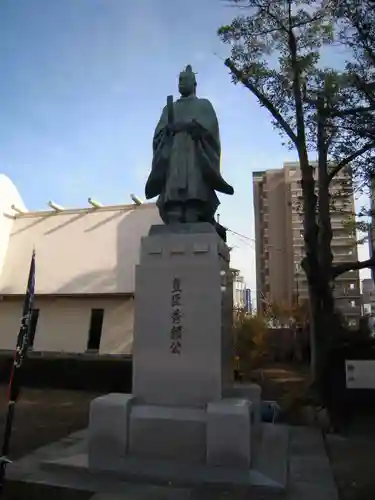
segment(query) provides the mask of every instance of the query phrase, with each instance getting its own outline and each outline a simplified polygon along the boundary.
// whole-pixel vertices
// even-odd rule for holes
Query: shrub
[[[100,355],[45,353],[32,352],[21,367],[21,386],[26,387],[71,390],[81,390],[97,392],[119,392],[132,393],[132,359],[129,355],[120,357]],[[8,383],[13,360],[12,353],[0,352],[0,383]]]
[[[260,362],[265,356],[267,352],[267,328],[264,319],[260,316],[253,316],[243,313],[239,313],[235,319],[234,326],[234,350],[239,371],[246,375],[250,373]]]

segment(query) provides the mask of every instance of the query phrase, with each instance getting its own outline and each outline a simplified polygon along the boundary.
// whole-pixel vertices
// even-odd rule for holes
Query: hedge
[[[87,354],[42,353],[32,352],[24,362],[21,368],[22,372],[22,387],[45,388],[102,392],[119,392],[130,393],[132,389],[132,356],[118,356]],[[13,360],[13,353],[6,351],[0,351],[0,383],[8,383]]]

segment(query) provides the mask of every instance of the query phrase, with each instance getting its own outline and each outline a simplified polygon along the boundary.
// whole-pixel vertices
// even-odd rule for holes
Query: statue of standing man
[[[217,116],[210,101],[196,96],[196,78],[189,64],[179,77],[179,90],[181,97],[173,103],[173,97],[169,96],[154,134],[153,143],[153,155],[152,168],[145,187],[146,199],[158,196],[157,205],[162,219],[165,224],[196,222],[209,222],[217,228],[219,234],[225,239],[225,229],[215,222],[214,215],[220,203],[215,191],[231,195],[235,192],[232,187],[222,178],[220,171],[220,163],[221,149]]]

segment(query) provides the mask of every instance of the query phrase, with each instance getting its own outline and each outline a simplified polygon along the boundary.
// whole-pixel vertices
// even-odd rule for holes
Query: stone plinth
[[[123,462],[126,469],[128,459],[143,459],[147,461],[169,461],[182,465],[195,465],[222,466],[228,468],[245,470],[249,469],[252,458],[252,426],[251,422],[252,410],[251,401],[232,398],[219,400],[208,404],[206,409],[156,405],[145,405],[138,403],[128,395],[123,395],[123,403],[118,398],[119,394],[110,394],[96,399],[91,403],[88,450],[90,469],[94,472],[112,469],[114,465]],[[108,412],[104,411],[107,402]]]
[[[206,451],[206,415],[204,410],[196,408],[191,409],[165,406],[136,405],[131,412],[129,426],[130,437],[129,450],[129,455],[136,457],[145,457],[152,459],[180,460],[181,464],[192,463],[204,463]]]
[[[135,313],[133,352],[133,395],[110,395],[94,400],[91,406],[88,451],[88,466],[91,471],[98,473],[115,469],[126,475],[133,467],[153,470],[152,475],[157,480],[163,470],[169,467],[189,467],[204,478],[218,468],[223,471],[233,471],[234,476],[249,473],[254,459],[254,450],[259,447],[259,435],[260,388],[254,385],[238,388],[233,384],[232,345],[233,293],[231,272],[229,268],[229,249],[210,224],[181,224],[174,226],[154,226],[147,237],[142,239],[140,261],[136,271]]]
[[[215,466],[224,466],[245,469],[249,469],[251,464],[251,403],[247,400],[225,399],[217,402],[213,402],[208,405],[207,412],[207,464]]]
[[[232,384],[231,317],[232,287],[227,285],[225,292],[222,288],[229,280],[229,250],[210,224],[184,224],[171,228],[167,226],[155,227],[148,237],[143,238],[141,249],[140,263],[136,270],[136,283],[133,354],[133,392],[137,399],[148,404],[186,406],[201,406],[223,397],[223,390]]]
[[[130,404],[134,396],[116,393],[98,397],[91,402],[89,420],[88,447],[89,465],[93,468],[100,469],[116,463],[120,459],[125,456],[128,448]]]

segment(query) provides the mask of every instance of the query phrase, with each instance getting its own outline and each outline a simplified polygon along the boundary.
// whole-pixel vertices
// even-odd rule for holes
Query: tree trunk
[[[291,61],[291,66],[294,70],[292,86],[294,95],[295,104],[297,139],[297,147],[300,165],[301,175],[301,184],[303,196],[303,219],[305,250],[304,268],[307,278],[309,287],[310,307],[310,337],[311,359],[311,369],[313,380],[317,377],[318,364],[317,347],[317,337],[319,330],[319,319],[318,315],[320,298],[319,276],[320,272],[318,258],[318,227],[316,221],[317,198],[315,192],[314,168],[309,163],[307,147],[301,81],[297,53],[297,42],[293,32],[291,20],[291,10],[290,8],[289,17],[290,21],[288,42]]]
[[[330,179],[328,169],[328,151],[326,131],[327,129],[327,116],[324,98],[319,96],[317,102],[317,139],[318,161],[318,223],[319,227],[318,240],[318,246],[319,250],[318,255],[320,270],[319,280],[320,282],[320,295],[322,311],[326,316],[333,316],[334,312],[334,300],[331,286],[333,257],[331,247],[333,234],[332,230],[330,212]]]
[[[298,149],[301,174],[301,184],[303,195],[303,219],[305,250],[305,258],[303,267],[308,281],[310,304],[310,338],[311,360],[311,373],[314,381],[316,379],[318,367],[318,348],[319,320],[318,315],[320,307],[320,293],[319,278],[320,272],[318,258],[318,227],[316,221],[316,216],[317,198],[315,192],[314,168],[309,164],[307,149],[304,141],[301,141],[299,151]]]
[[[328,149],[326,132],[327,118],[325,103],[323,98],[319,96],[317,102],[317,139],[318,161],[318,236],[317,247],[318,269],[316,273],[316,284],[312,289],[312,298],[315,336],[314,367],[314,380],[316,388],[322,403],[327,405],[326,390],[329,357],[331,340],[336,319],[335,314],[333,293],[331,284],[333,257],[331,249],[331,244],[333,236],[330,213],[330,200],[328,162]]]

